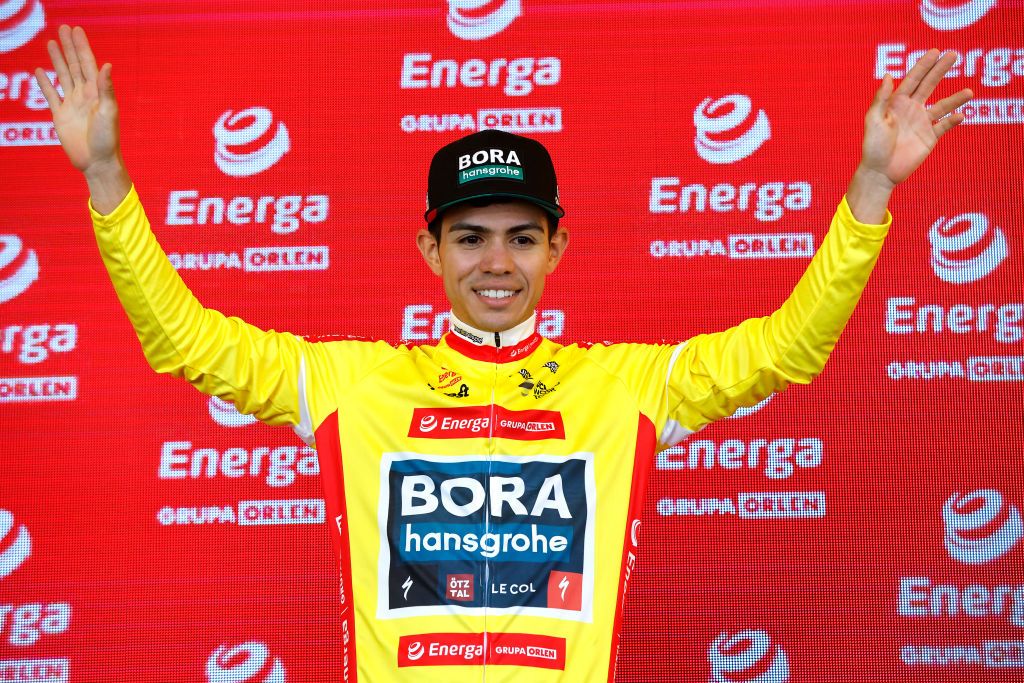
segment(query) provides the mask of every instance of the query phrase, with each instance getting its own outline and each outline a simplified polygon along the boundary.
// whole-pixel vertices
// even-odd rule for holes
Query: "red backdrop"
[[[1009,0],[793,2],[552,2],[541,0],[393,0],[330,3],[0,0],[0,409],[5,435],[0,453],[0,681],[207,681],[245,659],[255,681],[336,681],[341,674],[336,588],[315,460],[289,431],[249,423],[176,380],[151,373],[107,280],[89,229],[85,186],[55,143],[44,101],[28,74],[47,63],[45,44],[62,22],[85,25],[100,60],[112,62],[121,111],[124,155],[158,237],[203,303],[269,329],[424,341],[444,330],[444,294],[415,249],[430,155],[443,144],[480,126],[500,126],[541,139],[554,156],[573,244],[542,300],[542,332],[561,341],[679,340],[770,312],[785,298],[816,248],[858,160],[864,111],[886,70],[898,77],[928,47],[958,50],[963,59],[938,95],[969,86],[976,94],[967,117],[893,198],[894,227],[865,295],[824,374],[811,386],[791,388],[750,414],[714,425],[658,457],[645,509],[642,555],[631,585],[618,672],[621,681],[1024,681],[1024,480],[1021,475],[1024,414],[1022,153],[1024,113],[1024,2]],[[300,524],[248,524],[246,501],[309,501]]]

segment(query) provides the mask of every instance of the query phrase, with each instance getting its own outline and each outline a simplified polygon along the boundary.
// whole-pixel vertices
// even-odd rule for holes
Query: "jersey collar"
[[[512,362],[527,356],[535,350],[542,340],[541,336],[535,331],[536,313],[519,325],[501,332],[491,332],[479,330],[460,321],[453,313],[450,318],[450,330],[443,336],[450,348],[474,360],[498,363]]]

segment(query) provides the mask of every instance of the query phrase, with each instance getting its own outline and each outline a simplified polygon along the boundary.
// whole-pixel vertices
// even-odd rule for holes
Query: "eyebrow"
[[[491,234],[497,231],[492,228],[464,222],[457,222],[449,227],[449,232],[464,231],[480,234]],[[513,234],[536,230],[543,231],[544,227],[536,222],[529,222],[513,226],[507,230],[508,233]]]

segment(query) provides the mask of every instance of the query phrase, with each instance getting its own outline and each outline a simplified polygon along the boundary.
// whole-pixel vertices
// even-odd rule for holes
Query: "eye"
[[[529,235],[522,234],[516,235],[513,239],[513,244],[517,246],[531,246],[537,243],[536,242],[535,238]]]
[[[473,246],[480,244],[483,242],[482,238],[478,235],[473,233],[469,233],[457,239],[457,243],[462,245]]]

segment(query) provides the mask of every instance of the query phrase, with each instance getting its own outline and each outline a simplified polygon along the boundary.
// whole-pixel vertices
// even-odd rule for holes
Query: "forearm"
[[[869,169],[862,165],[855,172],[848,187],[846,194],[846,199],[852,214],[859,222],[867,224],[880,224],[886,221],[888,203],[895,185],[884,175]]]

